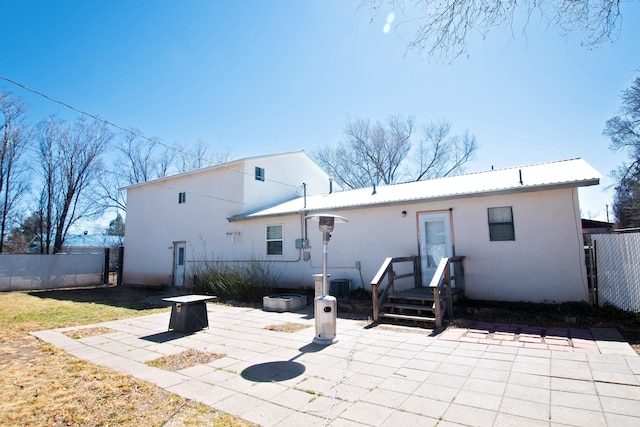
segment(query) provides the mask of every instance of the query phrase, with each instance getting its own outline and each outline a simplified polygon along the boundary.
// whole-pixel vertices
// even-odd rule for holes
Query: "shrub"
[[[280,276],[275,264],[266,261],[254,260],[243,262],[229,262],[223,261],[206,261],[194,263],[191,269],[193,279],[191,286],[194,292],[215,295],[222,300],[233,300],[247,302],[260,302],[264,295],[268,295],[277,286]]]

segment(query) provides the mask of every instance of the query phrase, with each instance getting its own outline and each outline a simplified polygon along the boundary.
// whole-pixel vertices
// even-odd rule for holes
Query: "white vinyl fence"
[[[0,254],[0,291],[53,289],[60,288],[90,286],[103,284],[103,272],[105,261],[105,254],[58,254],[52,255],[30,254]]]
[[[597,287],[597,301],[600,306],[610,304],[627,311],[640,312],[640,232],[616,232],[614,233],[593,233],[589,235],[593,254],[592,261],[594,261]]]

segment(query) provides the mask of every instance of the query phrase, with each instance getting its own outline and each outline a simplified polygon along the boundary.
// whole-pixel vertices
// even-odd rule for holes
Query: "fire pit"
[[[289,311],[294,311],[306,306],[307,304],[307,298],[305,295],[293,294],[275,294],[277,295],[265,296],[263,298],[263,310],[268,311],[282,312]]]

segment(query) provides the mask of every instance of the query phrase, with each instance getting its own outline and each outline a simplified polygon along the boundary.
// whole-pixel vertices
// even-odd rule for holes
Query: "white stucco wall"
[[[407,204],[374,208],[331,211],[350,219],[348,224],[337,224],[329,244],[329,272],[333,279],[348,279],[352,281],[352,289],[363,285],[369,290],[369,283],[386,257],[418,255],[419,224],[418,220],[420,213],[451,211],[456,255],[465,255],[466,291],[468,297],[475,299],[545,302],[579,301],[588,299],[576,189],[555,190],[496,196],[477,197],[428,203]],[[303,286],[313,286],[312,275],[322,271],[322,234],[318,231],[317,222],[308,221],[311,261],[291,262],[301,256],[301,251],[294,248],[295,239],[302,236],[299,217],[289,216],[280,218],[266,218],[235,223],[245,236],[251,236],[253,248],[262,250],[258,242],[264,241],[264,230],[267,224],[285,224],[285,255],[281,257],[268,257],[277,263],[281,261],[281,268],[291,283]],[[488,207],[512,206],[516,241],[490,241],[487,214]],[[362,277],[356,267],[356,261],[360,261]],[[401,214],[403,210],[408,212],[404,218]]]
[[[307,195],[327,193],[330,187],[328,175],[321,169],[305,154],[301,152],[284,153],[276,157],[267,156],[248,159],[244,161],[245,180],[243,189],[245,202],[256,209],[261,209],[303,195],[303,182],[307,185]],[[265,177],[265,182],[255,180],[255,166],[264,169]]]
[[[317,188],[323,185],[328,189],[328,175],[318,167],[310,168],[304,164],[311,161],[303,152],[295,152],[243,161],[139,185],[127,188],[127,208],[123,279],[125,284],[155,286],[173,285],[173,255],[175,242],[185,242],[187,278],[189,280],[189,268],[196,260],[247,259],[266,255],[265,227],[238,227],[238,223],[230,223],[227,218],[251,211],[302,195],[302,181]],[[265,168],[266,178],[264,182],[254,180],[254,166]],[[178,203],[179,192],[186,192],[186,203]]]
[[[204,243],[214,249],[217,243],[211,239],[224,239],[217,234],[212,236],[207,230],[216,229],[225,232],[232,229],[226,218],[242,210],[243,189],[241,180],[234,179],[238,172],[225,169],[215,169],[199,175],[180,177],[128,189],[123,281],[130,284],[159,285],[172,285],[173,242],[186,241],[187,259],[191,259],[195,256],[194,252],[203,251]],[[186,192],[186,203],[178,203],[179,192]],[[223,181],[225,185],[215,184]]]
[[[583,255],[577,189],[562,189],[475,197],[332,211],[349,219],[349,223],[337,224],[329,244],[329,272],[333,279],[351,279],[353,289],[362,286],[368,290],[370,282],[385,258],[419,254],[419,213],[451,211],[456,255],[465,255],[466,291],[468,297],[478,299],[547,302],[578,301],[588,299]],[[306,221],[306,231],[311,247],[301,250],[295,247],[296,239],[305,238],[305,223],[300,214],[229,222],[226,218],[252,210],[253,204],[242,203],[247,200],[268,204],[265,198],[272,188],[281,188],[278,165],[258,160],[245,166],[245,180],[238,180],[236,171],[215,169],[207,173],[129,189],[124,268],[124,283],[158,285],[172,283],[173,242],[186,241],[187,272],[196,261],[251,260],[269,261],[280,273],[283,287],[313,287],[312,275],[322,272],[322,235],[315,221]],[[512,205],[516,241],[490,242],[487,208]],[[284,255],[266,256],[266,226],[274,224],[284,225]],[[256,165],[265,168],[266,182],[254,182],[253,172]],[[284,197],[297,191],[294,185],[274,190],[275,197]],[[308,182],[306,177],[282,174],[283,182]],[[177,204],[179,191],[187,191],[187,203]],[[318,175],[313,185],[322,185],[323,176]],[[309,261],[303,259],[304,251],[309,253]],[[305,172],[302,166],[295,174]],[[355,268],[358,260],[362,270]]]

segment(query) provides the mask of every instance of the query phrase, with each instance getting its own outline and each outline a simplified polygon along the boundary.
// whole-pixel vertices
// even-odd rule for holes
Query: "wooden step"
[[[434,322],[436,321],[435,317],[427,317],[423,316],[409,315],[390,313],[380,313],[379,317],[401,320],[408,320],[424,322]]]
[[[428,299],[410,298],[406,298],[402,296],[392,298],[392,297],[387,298],[387,303],[399,305],[407,305],[419,307],[432,307],[434,303],[433,298]],[[440,297],[440,303],[444,304],[446,300],[445,296]]]
[[[392,309],[396,308],[399,309],[406,310],[425,311],[423,310],[433,311],[433,304],[427,305],[404,304],[396,303],[384,303],[383,307]]]
[[[423,296],[418,295],[396,294],[391,294],[386,298],[389,300],[397,300],[416,301],[433,302],[433,295],[421,295]]]

